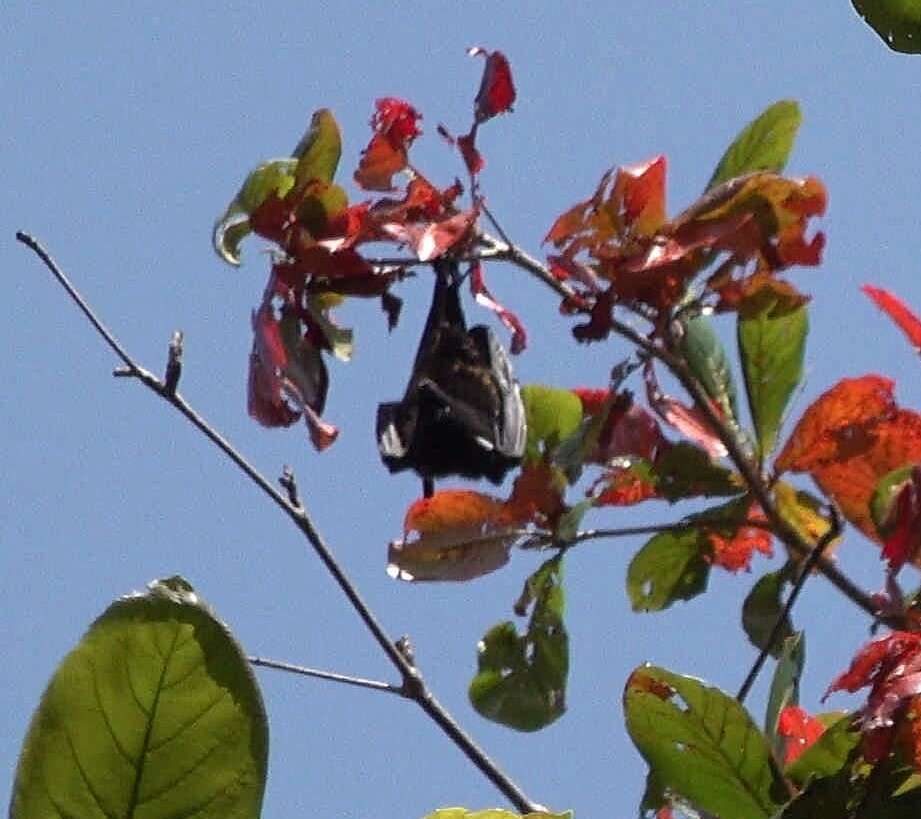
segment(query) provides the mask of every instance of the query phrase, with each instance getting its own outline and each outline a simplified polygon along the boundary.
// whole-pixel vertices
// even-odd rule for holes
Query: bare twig
[[[392,693],[403,697],[407,696],[403,688],[384,682],[310,668],[282,661],[253,656],[247,658],[251,665],[279,670],[299,675],[306,676],[369,689]]]
[[[816,543],[802,565],[786,601],[773,626],[768,638],[738,691],[736,698],[740,704],[744,702],[764,664],[776,645],[806,580],[815,568],[828,545],[840,536],[842,528],[840,514],[835,506],[830,507],[830,527]]]
[[[17,239],[36,253],[99,334],[125,365],[116,371],[116,375],[134,377],[174,407],[209,440],[223,452],[300,530],[402,679],[402,689],[443,731],[468,758],[505,796],[520,811],[525,813],[538,811],[541,807],[529,799],[519,788],[456,722],[430,691],[421,674],[396,647],[335,558],[304,507],[293,503],[253,466],[224,438],[177,392],[170,392],[165,383],[134,361],[119,342],[100,320],[49,254],[35,238],[23,232],[16,232]]]
[[[171,394],[175,394],[181,374],[182,368],[183,343],[184,339],[182,331],[178,330],[173,333],[168,349],[168,359],[165,371],[164,382],[164,387],[167,392]]]

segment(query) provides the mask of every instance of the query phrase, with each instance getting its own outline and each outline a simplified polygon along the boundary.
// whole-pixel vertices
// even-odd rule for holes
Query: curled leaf
[[[921,351],[921,319],[901,300],[886,290],[868,285],[864,285],[861,289],[867,296],[871,298],[878,307],[885,312],[904,333],[916,351]]]
[[[480,47],[472,47],[466,52],[471,56],[484,56],[486,61],[482,78],[475,102],[475,119],[478,124],[499,114],[511,111],[516,95],[509,62],[503,53],[499,51],[490,52]]]

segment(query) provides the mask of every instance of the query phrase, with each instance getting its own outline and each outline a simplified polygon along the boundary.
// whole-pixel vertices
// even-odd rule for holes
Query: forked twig
[[[386,656],[399,673],[402,680],[399,690],[403,696],[414,701],[442,730],[468,758],[521,813],[539,812],[543,808],[529,799],[521,790],[485,753],[435,698],[416,666],[410,662],[389,637],[342,568],[317,530],[312,519],[302,504],[296,505],[257,470],[224,438],[174,389],[178,376],[170,376],[168,367],[166,380],[161,380],[137,363],[99,318],[45,249],[33,236],[17,231],[16,238],[38,256],[91,324],[124,365],[114,374],[124,377],[134,377],[174,407],[233,462],[275,505],[287,515],[308,541]]]

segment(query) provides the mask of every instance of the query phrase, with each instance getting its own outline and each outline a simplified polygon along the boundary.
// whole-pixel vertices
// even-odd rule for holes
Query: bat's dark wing
[[[378,405],[377,434],[381,457],[392,473],[411,468],[426,480],[453,474],[474,478],[485,477],[497,483],[523,457],[526,434],[525,414],[518,385],[513,376],[507,355],[490,329],[480,325],[467,330],[459,297],[460,280],[455,262],[444,262],[436,266],[436,284],[432,304],[407,390],[402,401]]]

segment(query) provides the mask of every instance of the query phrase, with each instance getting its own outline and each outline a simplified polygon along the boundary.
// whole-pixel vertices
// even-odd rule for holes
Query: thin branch
[[[842,524],[839,512],[835,506],[830,506],[830,525],[828,530],[820,537],[804,562],[787,599],[773,626],[768,638],[737,693],[736,698],[740,704],[744,702],[764,664],[778,642],[798,597],[807,579],[816,567],[826,547],[841,534]]]
[[[373,637],[402,678],[404,695],[414,700],[420,707],[449,737],[468,758],[509,800],[521,813],[538,811],[541,807],[530,800],[462,729],[433,696],[420,673],[395,646],[338,562],[316,528],[311,517],[302,505],[295,505],[258,471],[177,392],[170,392],[162,381],[135,362],[101,321],[40,243],[27,233],[17,232],[17,239],[35,252],[92,325],[126,366],[116,374],[134,377],[170,404],[227,456],[279,509],[285,513],[306,538]]]
[[[281,661],[255,656],[251,656],[247,658],[251,665],[279,670],[295,674],[386,692],[406,697],[406,693],[402,687],[379,681],[315,669]]]
[[[612,316],[611,321],[612,330],[667,366],[691,396],[726,447],[730,458],[745,480],[747,485],[764,512],[775,535],[787,545],[794,554],[806,559],[812,551],[813,545],[803,538],[781,515],[757,469],[743,449],[735,434],[716,413],[704,391],[682,358],[648,339],[634,328]],[[903,625],[901,618],[889,615],[881,615],[872,597],[843,573],[832,560],[820,555],[815,566],[839,591],[876,620],[896,629]],[[558,281],[544,265],[519,249],[485,234],[481,237],[490,249],[488,253],[491,258],[507,261],[530,273],[564,297],[572,296],[572,291],[562,282]]]

